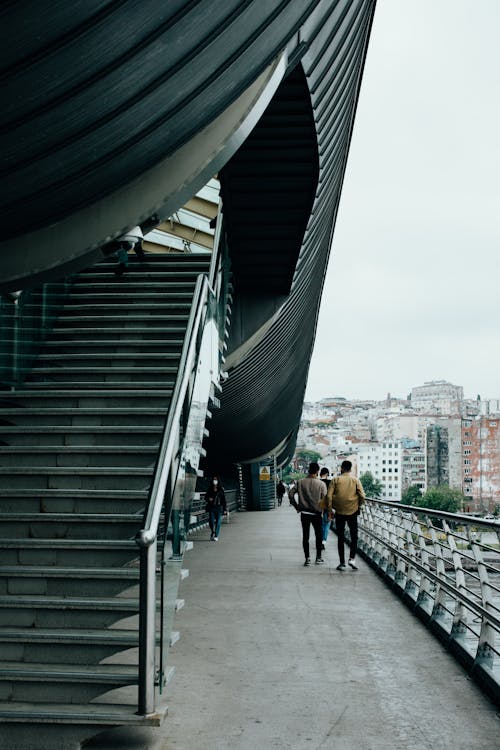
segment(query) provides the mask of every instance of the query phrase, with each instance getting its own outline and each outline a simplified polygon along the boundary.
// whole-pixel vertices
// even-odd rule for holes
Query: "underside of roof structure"
[[[323,286],[376,0],[282,0],[270,4],[254,0],[200,0],[196,2],[149,0],[54,2],[42,10],[29,0],[21,0],[0,8],[2,97],[0,199],[3,220],[0,247],[0,290],[13,291],[81,269],[101,257],[101,247],[137,224],[157,216],[156,226],[143,242],[149,252],[212,250],[220,183],[223,211],[223,230],[233,277],[233,322],[226,359],[227,377],[208,447],[215,464],[251,461],[274,452],[281,462],[291,455],[299,422]]]

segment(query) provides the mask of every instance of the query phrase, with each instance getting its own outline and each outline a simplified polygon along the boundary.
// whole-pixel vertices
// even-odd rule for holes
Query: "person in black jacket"
[[[286,489],[286,488],[282,480],[280,480],[277,485],[276,488],[276,493],[278,502],[278,506],[279,508],[282,504],[283,496],[285,495]]]
[[[206,492],[205,497],[205,509],[209,516],[209,523],[211,531],[211,535],[210,539],[217,542],[219,537],[222,518],[227,512],[226,497],[218,476],[214,475]]]

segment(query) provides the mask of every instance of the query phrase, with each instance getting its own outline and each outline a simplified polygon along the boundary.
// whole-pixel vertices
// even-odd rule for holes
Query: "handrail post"
[[[157,542],[155,537],[153,542],[147,546],[140,546],[140,588],[139,603],[140,607],[139,616],[139,655],[138,714],[145,715],[153,713],[155,709],[155,680],[156,618],[156,566]]]

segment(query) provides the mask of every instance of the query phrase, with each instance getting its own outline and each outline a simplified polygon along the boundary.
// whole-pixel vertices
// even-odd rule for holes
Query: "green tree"
[[[364,490],[367,497],[372,498],[379,498],[382,492],[382,485],[381,481],[377,479],[369,472],[364,472],[359,478]]]
[[[290,484],[291,482],[304,477],[306,473],[302,472],[296,472],[292,464],[290,464],[283,470],[282,475],[283,482],[286,484]]]
[[[318,452],[306,449],[302,449],[295,454],[297,458],[304,461],[308,463],[313,462],[318,462],[321,460],[321,456]]]
[[[309,465],[311,462],[315,462],[319,463],[321,459],[321,455],[317,452],[311,450],[304,449],[297,451],[295,457],[298,463],[298,469],[306,473]]]
[[[415,485],[410,485],[402,494],[401,500],[403,504],[421,506],[422,496],[420,489]]]
[[[438,485],[440,486],[430,488],[422,497],[418,504],[422,507],[454,513],[461,511],[466,501],[464,495],[460,490],[452,488],[446,485]]]

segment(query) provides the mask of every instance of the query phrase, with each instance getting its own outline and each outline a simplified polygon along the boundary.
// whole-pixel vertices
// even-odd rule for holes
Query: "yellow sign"
[[[259,477],[260,481],[266,481],[270,480],[271,477],[271,473],[270,466],[260,466],[260,472]]]

